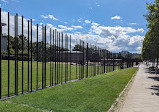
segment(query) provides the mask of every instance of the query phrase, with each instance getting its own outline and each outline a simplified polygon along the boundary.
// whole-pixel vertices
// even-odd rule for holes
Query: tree
[[[83,47],[81,45],[77,44],[76,44],[72,50],[75,51],[83,51]]]
[[[158,51],[159,45],[159,32],[158,34],[159,28],[159,0],[155,0],[155,2],[153,3],[148,4],[147,2],[147,7],[148,13],[145,15],[143,16],[145,16],[148,23],[147,28],[148,28],[148,32],[146,33],[144,41],[143,40],[142,56],[144,60],[157,59],[157,63],[158,63],[159,53],[159,49]]]
[[[132,55],[133,54],[129,53],[124,57],[128,60],[131,60],[132,59]]]
[[[123,59],[123,57],[120,51],[117,57],[117,59]]]

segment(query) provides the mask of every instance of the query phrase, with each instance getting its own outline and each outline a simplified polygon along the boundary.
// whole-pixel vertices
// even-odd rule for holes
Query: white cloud
[[[129,43],[127,44],[132,45],[138,43],[142,43],[143,39],[144,41],[144,36],[137,35],[132,37],[131,36]]]
[[[75,26],[73,25],[70,27],[62,25],[58,25],[58,26],[60,29],[58,30],[63,31],[70,31],[80,29],[84,28],[81,26]]]
[[[126,50],[134,52],[139,52],[142,50],[136,49],[142,47],[142,42],[144,38],[144,36],[138,35],[134,35],[137,33],[143,33],[144,31],[144,29],[142,28],[135,29],[131,27],[127,27],[117,26],[113,27],[109,26],[102,26],[97,23],[92,23],[92,24],[89,34],[92,35],[99,35],[97,40],[97,44],[101,46],[101,47],[104,46],[109,50],[113,51],[118,52],[122,50]],[[135,36],[130,36],[130,34],[133,35]],[[92,44],[91,40],[90,41]]]
[[[139,32],[143,33],[144,31],[144,29],[142,28],[135,29],[131,27],[125,27],[117,26],[113,27],[109,26],[99,26],[99,24],[97,23],[93,23],[91,27],[93,29],[91,29],[93,33],[100,34],[104,33],[102,32],[107,32],[108,35],[108,33],[115,34],[120,34],[121,33],[125,35],[131,33],[135,33]]]
[[[7,3],[9,2],[5,0],[1,0],[2,2]]]
[[[114,19],[120,20],[122,18],[119,16],[118,16],[111,17],[111,20],[116,20]]]
[[[77,29],[82,29],[84,27],[80,26],[74,26],[74,25],[70,27]]]
[[[2,6],[0,3],[0,8]]]
[[[93,22],[92,25],[94,27],[96,27],[100,25],[100,24]]]
[[[92,22],[89,20],[85,20],[86,25],[87,24],[90,24]]]
[[[62,25],[58,25],[59,28],[64,28],[62,29],[68,28],[66,26]]]
[[[129,23],[129,25],[136,25],[138,23]]]
[[[56,18],[52,15],[41,15],[42,18],[47,19],[58,20],[57,18]]]
[[[58,26],[60,29],[58,30],[63,31],[70,31],[75,29],[62,25],[58,25]]]
[[[96,6],[99,7],[100,7],[99,3],[97,2],[96,1]]]

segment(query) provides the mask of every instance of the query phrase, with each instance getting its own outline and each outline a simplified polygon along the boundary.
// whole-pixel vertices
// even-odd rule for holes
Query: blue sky
[[[151,2],[154,0],[0,0],[2,11],[6,12],[10,11],[11,15],[15,15],[17,12],[20,16],[23,15],[27,19],[34,19],[34,24],[41,23],[45,24],[52,28],[56,28],[65,33],[73,34],[74,38],[80,38],[89,42],[94,43],[102,47],[104,47],[114,52],[118,52],[123,50],[127,50],[131,52],[141,52],[143,38],[147,30],[146,25],[147,23],[143,14],[146,14],[146,2]]]

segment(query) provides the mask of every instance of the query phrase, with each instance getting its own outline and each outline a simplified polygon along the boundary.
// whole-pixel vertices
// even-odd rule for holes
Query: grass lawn
[[[39,110],[38,109],[45,110],[56,112],[103,112],[107,111],[114,102],[115,100],[131,78],[134,73],[138,70],[138,67],[132,67],[134,68],[129,68],[112,72],[106,74],[100,75],[93,77],[88,78],[75,82],[73,82],[53,87],[42,90],[27,94],[21,95],[11,99],[5,101],[1,101],[0,104],[0,111],[7,112],[17,110],[16,112],[21,112],[20,108],[21,109],[26,110],[30,108],[35,109],[37,108],[36,112],[37,111],[41,111]],[[23,105],[27,105],[27,107],[23,108]],[[6,102],[10,102],[10,104],[6,104]],[[13,107],[15,107],[19,108],[19,110],[15,108]],[[22,107],[20,106],[18,105],[22,105]]]
[[[35,108],[26,106],[24,105],[16,104],[8,102],[1,101],[0,104],[0,111],[3,112],[42,112],[44,111]]]
[[[8,61],[6,60],[2,60],[2,96],[7,96],[8,90]],[[15,88],[15,62],[16,61],[12,60],[10,62],[10,94],[14,94]],[[77,80],[79,77],[79,67],[81,66],[77,66],[77,77],[76,76],[76,66],[74,65],[71,66],[71,78],[70,75],[70,64],[68,67],[68,80],[72,80],[77,78]],[[18,92],[21,92],[22,90],[22,63],[20,60],[18,63]],[[28,85],[28,62],[26,61],[24,61],[24,91],[27,91]],[[33,69],[32,76],[33,76],[32,80],[33,89],[36,89],[36,85],[37,79],[36,81],[37,73],[37,62],[33,62]],[[38,62],[38,88],[42,87],[42,63],[40,62]],[[50,84],[50,63],[47,63],[46,66],[46,85],[49,86]],[[62,67],[63,69],[63,76],[62,80],[64,83],[65,79],[65,64],[60,64],[60,77],[62,73]],[[93,71],[96,67],[96,72],[98,69],[98,67],[89,66],[89,70],[88,75],[90,76],[94,75],[93,72]],[[31,88],[31,64],[29,65],[30,73],[29,78],[30,76],[29,83],[29,88]],[[53,79],[55,79],[55,67],[53,63]],[[99,72],[101,73],[103,66],[99,66]],[[84,71],[86,75],[86,65]],[[112,71],[112,67],[110,67],[111,72]],[[118,69],[118,67],[115,68]],[[55,81],[54,82],[55,84]]]

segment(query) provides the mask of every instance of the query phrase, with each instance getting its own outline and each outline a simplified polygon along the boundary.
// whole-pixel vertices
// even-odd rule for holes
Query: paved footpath
[[[123,105],[120,109],[119,112],[159,112],[159,74],[157,75],[148,73],[147,65],[141,64],[134,81],[129,91],[128,92],[127,97],[126,95],[125,100]]]

